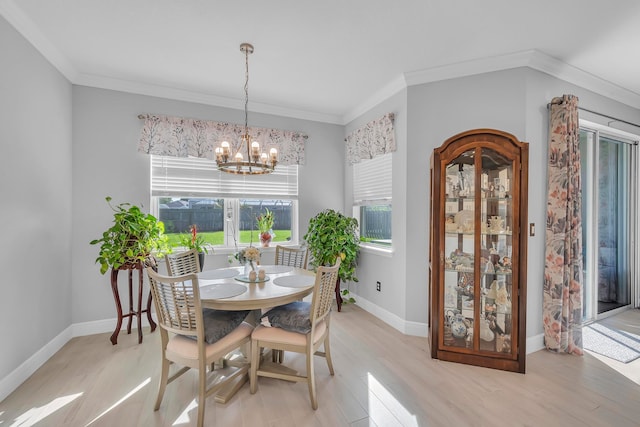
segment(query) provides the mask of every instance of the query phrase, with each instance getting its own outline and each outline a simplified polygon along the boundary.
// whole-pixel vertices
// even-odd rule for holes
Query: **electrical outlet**
[[[381,290],[381,283],[382,282],[378,281],[376,283],[376,290],[380,292]]]

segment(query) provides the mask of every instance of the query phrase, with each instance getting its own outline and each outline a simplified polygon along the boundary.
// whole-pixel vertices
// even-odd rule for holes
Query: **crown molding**
[[[79,74],[73,83],[77,85],[112,90],[189,102],[240,110],[244,110],[244,101],[239,99],[192,91],[165,86],[89,74]],[[342,124],[341,116],[307,111],[251,101],[250,106],[250,112],[261,113],[334,124]]]
[[[629,90],[575,67],[561,61],[536,50],[530,51],[530,60],[527,66],[578,86],[614,100],[634,108],[640,109],[640,94]]]
[[[345,125],[357,118],[372,108],[404,89],[408,86],[405,76],[403,75],[397,77],[387,84],[375,92],[364,101],[343,116],[340,124]]]
[[[49,62],[65,77],[74,85],[86,86],[183,101],[234,109],[244,110],[244,101],[236,99],[207,94],[176,88],[97,75],[79,73],[68,60],[42,33],[35,24],[16,4],[16,0],[0,0],[0,14]],[[342,115],[306,111],[296,108],[282,107],[264,103],[257,103],[252,101],[250,111],[254,112],[334,124],[343,124]]]
[[[0,15],[4,17],[16,30],[20,34],[42,54],[46,60],[52,64],[66,79],[73,83],[79,73],[77,71],[68,60],[42,33],[30,18],[17,6],[13,0],[0,0]]]
[[[529,67],[640,110],[640,94],[636,93],[572,66],[536,50],[528,50],[509,54],[481,58],[404,73],[377,90],[354,108],[344,114],[331,114],[300,110],[296,108],[282,107],[264,103],[251,102],[251,111],[261,113],[341,125],[345,125],[400,91],[410,86],[485,73],[523,67]],[[65,77],[73,84],[159,97],[235,109],[243,109],[243,104],[241,100],[175,88],[96,75],[80,74],[71,63],[42,33],[34,23],[16,4],[16,0],[0,0],[0,14],[28,41]]]
[[[536,50],[528,50],[509,54],[482,58],[405,73],[405,79],[408,86],[427,83],[491,72],[523,67],[528,67],[545,73],[635,108],[640,108],[640,94],[628,90],[580,69],[572,66]]]

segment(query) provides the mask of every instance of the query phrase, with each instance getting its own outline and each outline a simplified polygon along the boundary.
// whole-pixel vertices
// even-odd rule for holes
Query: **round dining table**
[[[200,287],[200,298],[203,307],[222,310],[246,310],[265,309],[297,301],[312,293],[315,281],[315,272],[295,267],[276,265],[263,265],[256,267],[256,271],[264,270],[265,274],[264,280],[249,281],[243,273],[243,267],[231,267],[204,271],[197,274]]]
[[[277,265],[263,265],[256,268],[257,272],[264,270],[265,278],[251,281],[245,276],[243,267],[230,267],[203,271],[197,274],[198,278],[201,304],[205,308],[224,310],[251,310],[266,309],[300,300],[313,292],[315,281],[315,273],[309,270],[293,267]],[[249,362],[244,351],[243,357],[238,360],[230,360],[224,362],[243,370],[244,374],[240,376],[215,394],[215,400],[220,403],[226,403],[242,386],[248,379]],[[275,357],[282,361],[282,354]],[[279,367],[280,371],[289,369],[284,367]]]

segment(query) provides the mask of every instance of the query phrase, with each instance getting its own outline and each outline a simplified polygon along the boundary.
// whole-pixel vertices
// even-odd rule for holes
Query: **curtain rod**
[[[621,119],[608,115],[594,111],[589,109],[578,106],[578,109],[587,112],[601,116],[612,120],[612,122],[609,122],[608,125],[613,122],[618,122],[640,128],[640,125],[638,124]],[[551,104],[555,105],[558,105],[563,103],[562,99],[558,102],[551,102],[547,104],[547,108],[549,108]]]

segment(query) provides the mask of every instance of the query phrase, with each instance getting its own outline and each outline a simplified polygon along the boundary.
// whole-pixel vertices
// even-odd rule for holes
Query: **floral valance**
[[[347,158],[350,164],[357,163],[365,159],[370,159],[379,155],[396,151],[396,145],[394,133],[394,113],[388,113],[380,118],[372,121],[360,128],[350,133],[345,139],[347,147]]]
[[[236,153],[241,147],[241,137],[244,132],[244,125],[237,124],[160,115],[145,114],[137,116],[144,120],[137,151],[149,154],[179,157],[193,157],[215,159],[214,153],[215,147],[225,140],[231,144],[231,153]],[[305,156],[305,148],[304,143],[308,136],[299,132],[264,128],[250,127],[249,132],[253,140],[258,141],[263,151],[268,153],[271,148],[276,148],[278,152],[278,160],[280,164],[285,165],[304,164]]]

